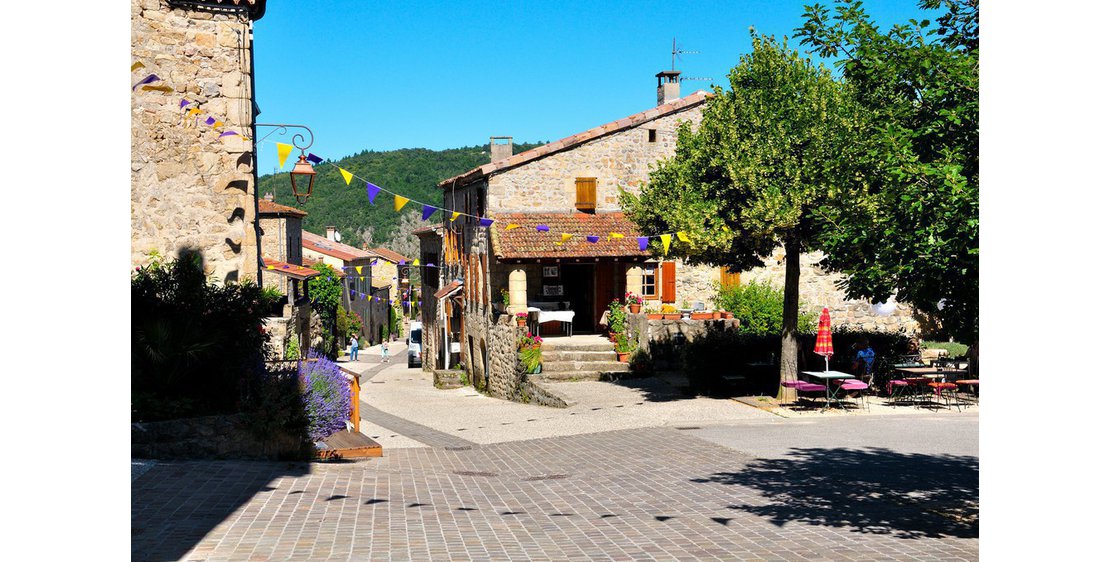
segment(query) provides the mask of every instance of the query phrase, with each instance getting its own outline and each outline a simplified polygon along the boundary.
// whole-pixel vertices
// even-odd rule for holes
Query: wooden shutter
[[[576,178],[576,209],[585,212],[594,212],[596,209],[596,178]]]
[[[730,273],[727,267],[720,267],[720,285],[724,288],[736,287],[740,285],[740,273]]]
[[[675,262],[661,262],[656,274],[659,275],[657,282],[661,283],[661,300],[665,303],[674,303],[676,299],[675,270]]]

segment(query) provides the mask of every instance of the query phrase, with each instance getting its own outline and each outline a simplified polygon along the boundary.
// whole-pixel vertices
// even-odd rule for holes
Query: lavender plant
[[[302,362],[299,371],[302,389],[302,399],[309,422],[309,434],[313,441],[319,441],[345,428],[345,423],[349,416],[351,405],[350,400],[349,383],[336,364],[315,350],[310,350],[308,355],[309,361]]]

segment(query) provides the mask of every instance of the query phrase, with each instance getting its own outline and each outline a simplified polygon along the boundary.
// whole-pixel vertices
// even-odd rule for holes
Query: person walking
[[[383,340],[381,343],[382,361],[384,363],[388,363],[388,358],[389,358],[387,345],[387,341]]]
[[[357,335],[352,335],[350,339],[350,361],[357,361],[358,359],[359,341],[358,343]]]

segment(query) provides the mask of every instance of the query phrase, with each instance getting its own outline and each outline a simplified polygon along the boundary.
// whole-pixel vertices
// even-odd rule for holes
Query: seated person
[[[870,384],[872,369],[875,359],[875,353],[869,345],[867,338],[861,336],[853,346],[852,374],[861,380]]]

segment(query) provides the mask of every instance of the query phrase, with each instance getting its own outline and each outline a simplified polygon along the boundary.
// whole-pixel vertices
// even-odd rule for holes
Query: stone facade
[[[217,137],[219,133],[202,122],[207,115],[224,122],[223,128],[250,135],[254,118],[251,87],[252,23],[248,14],[218,13],[171,8],[165,0],[132,0],[131,60],[145,65],[131,74],[135,83],[152,72],[163,80],[152,84],[169,86],[173,92],[136,89],[131,94],[131,233],[131,265],[144,265],[151,250],[172,258],[184,249],[197,250],[203,257],[206,274],[220,282],[256,278],[258,258],[254,225],[256,213],[253,143],[238,136]],[[183,99],[199,101],[200,117],[185,119],[179,102]]]
[[[700,125],[702,105],[698,105],[689,109],[648,121],[638,126],[602,137],[491,176],[488,181],[488,212],[572,212],[575,207],[576,196],[575,179],[581,177],[597,177],[596,198],[597,212],[622,212],[617,198],[620,188],[638,194],[642,182],[646,182],[651,168],[661,160],[674,156],[678,127],[683,122],[691,122],[695,129]],[[655,142],[649,142],[649,130],[655,130]]]

